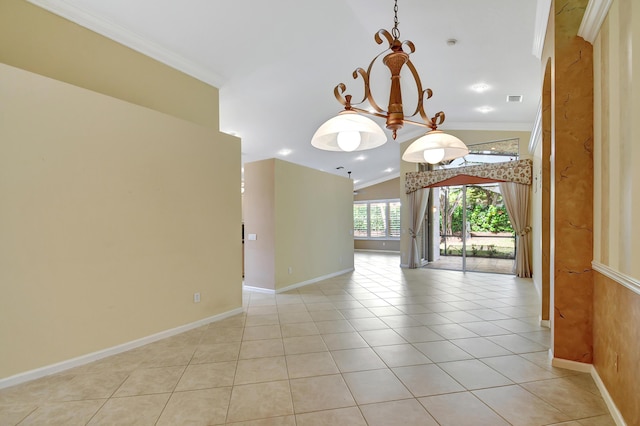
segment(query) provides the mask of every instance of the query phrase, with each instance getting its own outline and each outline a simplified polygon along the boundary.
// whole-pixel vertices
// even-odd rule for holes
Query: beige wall
[[[0,377],[6,377],[127,342],[241,307],[240,174],[240,146],[236,139],[205,127],[0,63],[0,267]],[[193,304],[193,292],[201,292],[201,303]]]
[[[640,161],[640,121],[636,119],[640,113],[640,87],[632,81],[640,82],[640,11],[634,0],[614,0],[594,46],[595,109],[594,114],[594,264],[597,268],[635,283],[637,289],[640,278],[640,224],[637,213],[640,208],[640,171],[637,165]],[[599,374],[628,424],[640,424],[640,403],[638,399],[638,378],[640,374],[640,295],[622,286],[619,279],[615,280],[596,272],[594,299],[594,364]]]
[[[0,0],[0,200],[0,326],[0,379],[144,337],[241,307],[240,179],[240,140],[218,133],[218,89],[21,0]],[[201,303],[193,304],[193,292],[201,292]]]
[[[459,138],[468,146],[481,143],[516,138],[520,139],[519,147],[521,159],[532,158],[531,154],[528,151],[528,145],[531,133],[529,132],[516,131],[452,130],[446,130],[446,132]],[[406,265],[408,261],[408,256],[411,240],[408,230],[410,219],[410,214],[407,208],[402,208],[401,225],[402,229],[401,234],[400,248],[401,254],[401,264]],[[409,163],[401,160],[400,173],[401,202],[403,206],[408,206],[408,199],[404,192],[405,178],[406,173],[411,172],[418,171],[418,165],[414,163]],[[409,146],[415,139],[400,144],[400,157]],[[435,215],[439,214],[437,210],[434,214]],[[418,243],[422,246],[422,241]]]
[[[0,0],[0,62],[30,71],[172,115],[213,129],[218,130],[218,90],[200,81],[93,32],[22,0]]]
[[[354,201],[385,200],[400,198],[400,177],[359,189],[354,197]],[[374,239],[370,240],[354,239],[354,248],[357,250],[373,250],[396,251],[400,250],[400,240],[384,240]]]
[[[353,197],[355,201],[383,200],[394,199],[398,199],[400,195],[400,177],[392,179],[376,184],[356,190],[357,194]]]
[[[245,190],[243,198],[243,211],[245,230],[244,257],[245,255],[244,281],[246,285],[268,289],[275,290],[275,184],[275,158],[251,163],[245,163],[244,168]],[[255,234],[256,240],[249,240],[251,234]]]
[[[253,286],[276,290],[347,270],[353,269],[353,185],[350,179],[322,172],[276,159],[245,164],[245,236],[254,232],[258,238],[254,241],[245,240],[245,285]],[[270,194],[257,194],[262,188]]]

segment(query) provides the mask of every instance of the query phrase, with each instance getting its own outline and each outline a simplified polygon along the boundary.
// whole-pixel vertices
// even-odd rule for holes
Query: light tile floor
[[[127,352],[68,371],[0,391],[0,425],[223,425],[408,425],[538,425],[595,426],[615,424],[589,375],[551,367],[547,354],[549,331],[538,326],[539,305],[532,282],[511,276],[422,269],[401,271],[397,255],[357,253],[355,272],[280,294],[245,293],[245,313]]]

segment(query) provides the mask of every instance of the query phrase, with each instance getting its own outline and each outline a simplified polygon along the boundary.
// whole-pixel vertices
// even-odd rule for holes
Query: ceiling
[[[351,73],[358,67],[366,68],[371,60],[387,46],[375,44],[374,33],[383,28],[390,31],[393,25],[393,0],[331,0],[313,1],[279,0],[180,0],[31,0],[31,1],[220,88],[220,130],[241,137],[243,163],[274,157],[344,176],[351,170],[356,188],[399,176],[399,143],[424,133],[420,127],[406,126],[398,132],[397,142],[391,139],[379,149],[350,153],[325,152],[311,147],[310,140],[317,127],[342,109],[333,96],[333,88],[342,81],[355,99],[363,95],[362,79],[353,80]],[[540,62],[532,52],[536,35],[536,0],[398,0],[400,39],[413,41],[417,49],[411,56],[424,86],[433,89],[433,97],[425,103],[430,116],[441,110],[447,114],[442,129],[531,131],[536,114],[541,91]],[[372,92],[379,104],[386,105],[389,84],[385,66],[379,63],[372,73]],[[415,108],[415,88],[403,73],[403,100],[406,111]],[[507,95],[523,95],[521,103],[506,103]],[[480,82],[490,87],[482,93],[474,92],[471,87]],[[483,113],[477,109],[484,106],[492,107],[492,111]],[[448,39],[458,40],[454,45],[447,44]]]

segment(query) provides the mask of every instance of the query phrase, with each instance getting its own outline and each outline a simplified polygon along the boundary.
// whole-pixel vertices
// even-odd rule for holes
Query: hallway
[[[598,426],[615,424],[589,375],[551,367],[548,357],[549,330],[538,326],[539,303],[532,281],[508,275],[472,273],[430,269],[400,270],[398,255],[366,253],[355,253],[356,271],[278,295],[245,292],[245,313],[139,348],[45,378],[0,391],[0,425],[58,424],[63,425],[185,425],[371,425],[444,425],[461,426],[535,425]]]

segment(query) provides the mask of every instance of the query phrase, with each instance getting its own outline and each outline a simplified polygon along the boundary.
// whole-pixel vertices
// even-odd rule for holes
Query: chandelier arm
[[[342,96],[346,90],[346,85],[343,83],[339,83],[334,89],[334,95],[338,102],[344,106],[348,105],[347,104],[346,98]]]
[[[418,126],[418,127],[429,128],[429,129],[434,130],[434,129],[430,123],[426,122],[421,122],[404,119],[403,122],[404,124],[408,124]]]
[[[388,50],[384,50],[384,51],[380,53],[375,57],[373,59],[370,63],[367,69],[366,74],[367,76],[365,88],[365,98],[369,103],[372,108],[379,113],[387,114],[386,110],[380,107],[375,100],[371,92],[369,82],[369,78],[368,78],[371,74],[372,69],[374,64],[378,59],[380,57],[388,52]],[[384,30],[380,30],[386,32],[388,36],[390,34]]]
[[[373,116],[386,119],[387,116],[385,114],[376,112],[372,112],[368,110],[356,107],[353,107],[350,109],[359,113],[371,116]]]
[[[365,115],[373,116],[386,119],[388,117],[384,114],[373,112],[360,108],[356,107],[352,107],[351,110]],[[403,122],[404,124],[408,124],[430,129],[434,130],[433,129],[432,125],[428,123],[415,121],[404,119]]]
[[[385,29],[381,29],[375,33],[374,38],[377,44],[382,44],[384,40],[380,37],[382,36],[386,39],[389,45],[389,49],[393,46],[393,42],[394,40],[391,34]]]
[[[431,98],[433,94],[432,90],[428,88],[424,90],[422,88],[422,84],[418,73],[413,63],[409,60],[406,64],[410,71],[413,77],[417,87],[418,94],[418,98],[416,106],[416,110],[411,114],[406,117],[413,117],[418,114],[424,121],[426,126],[431,128],[435,130],[435,124],[433,120],[429,118],[425,111],[424,104],[425,101]]]
[[[445,120],[445,113],[442,111],[440,111],[435,114],[435,115],[431,120],[434,124],[436,126],[443,124]]]
[[[415,52],[415,46],[413,42],[409,40],[406,40],[402,42],[402,46],[407,46],[410,52],[408,53],[411,54]]]
[[[353,79],[357,79],[360,75],[362,77],[364,86],[364,92],[363,97],[361,101],[353,104],[358,105],[363,104],[366,100],[370,98],[370,91],[369,76],[368,72],[362,68],[358,68],[352,72]]]

